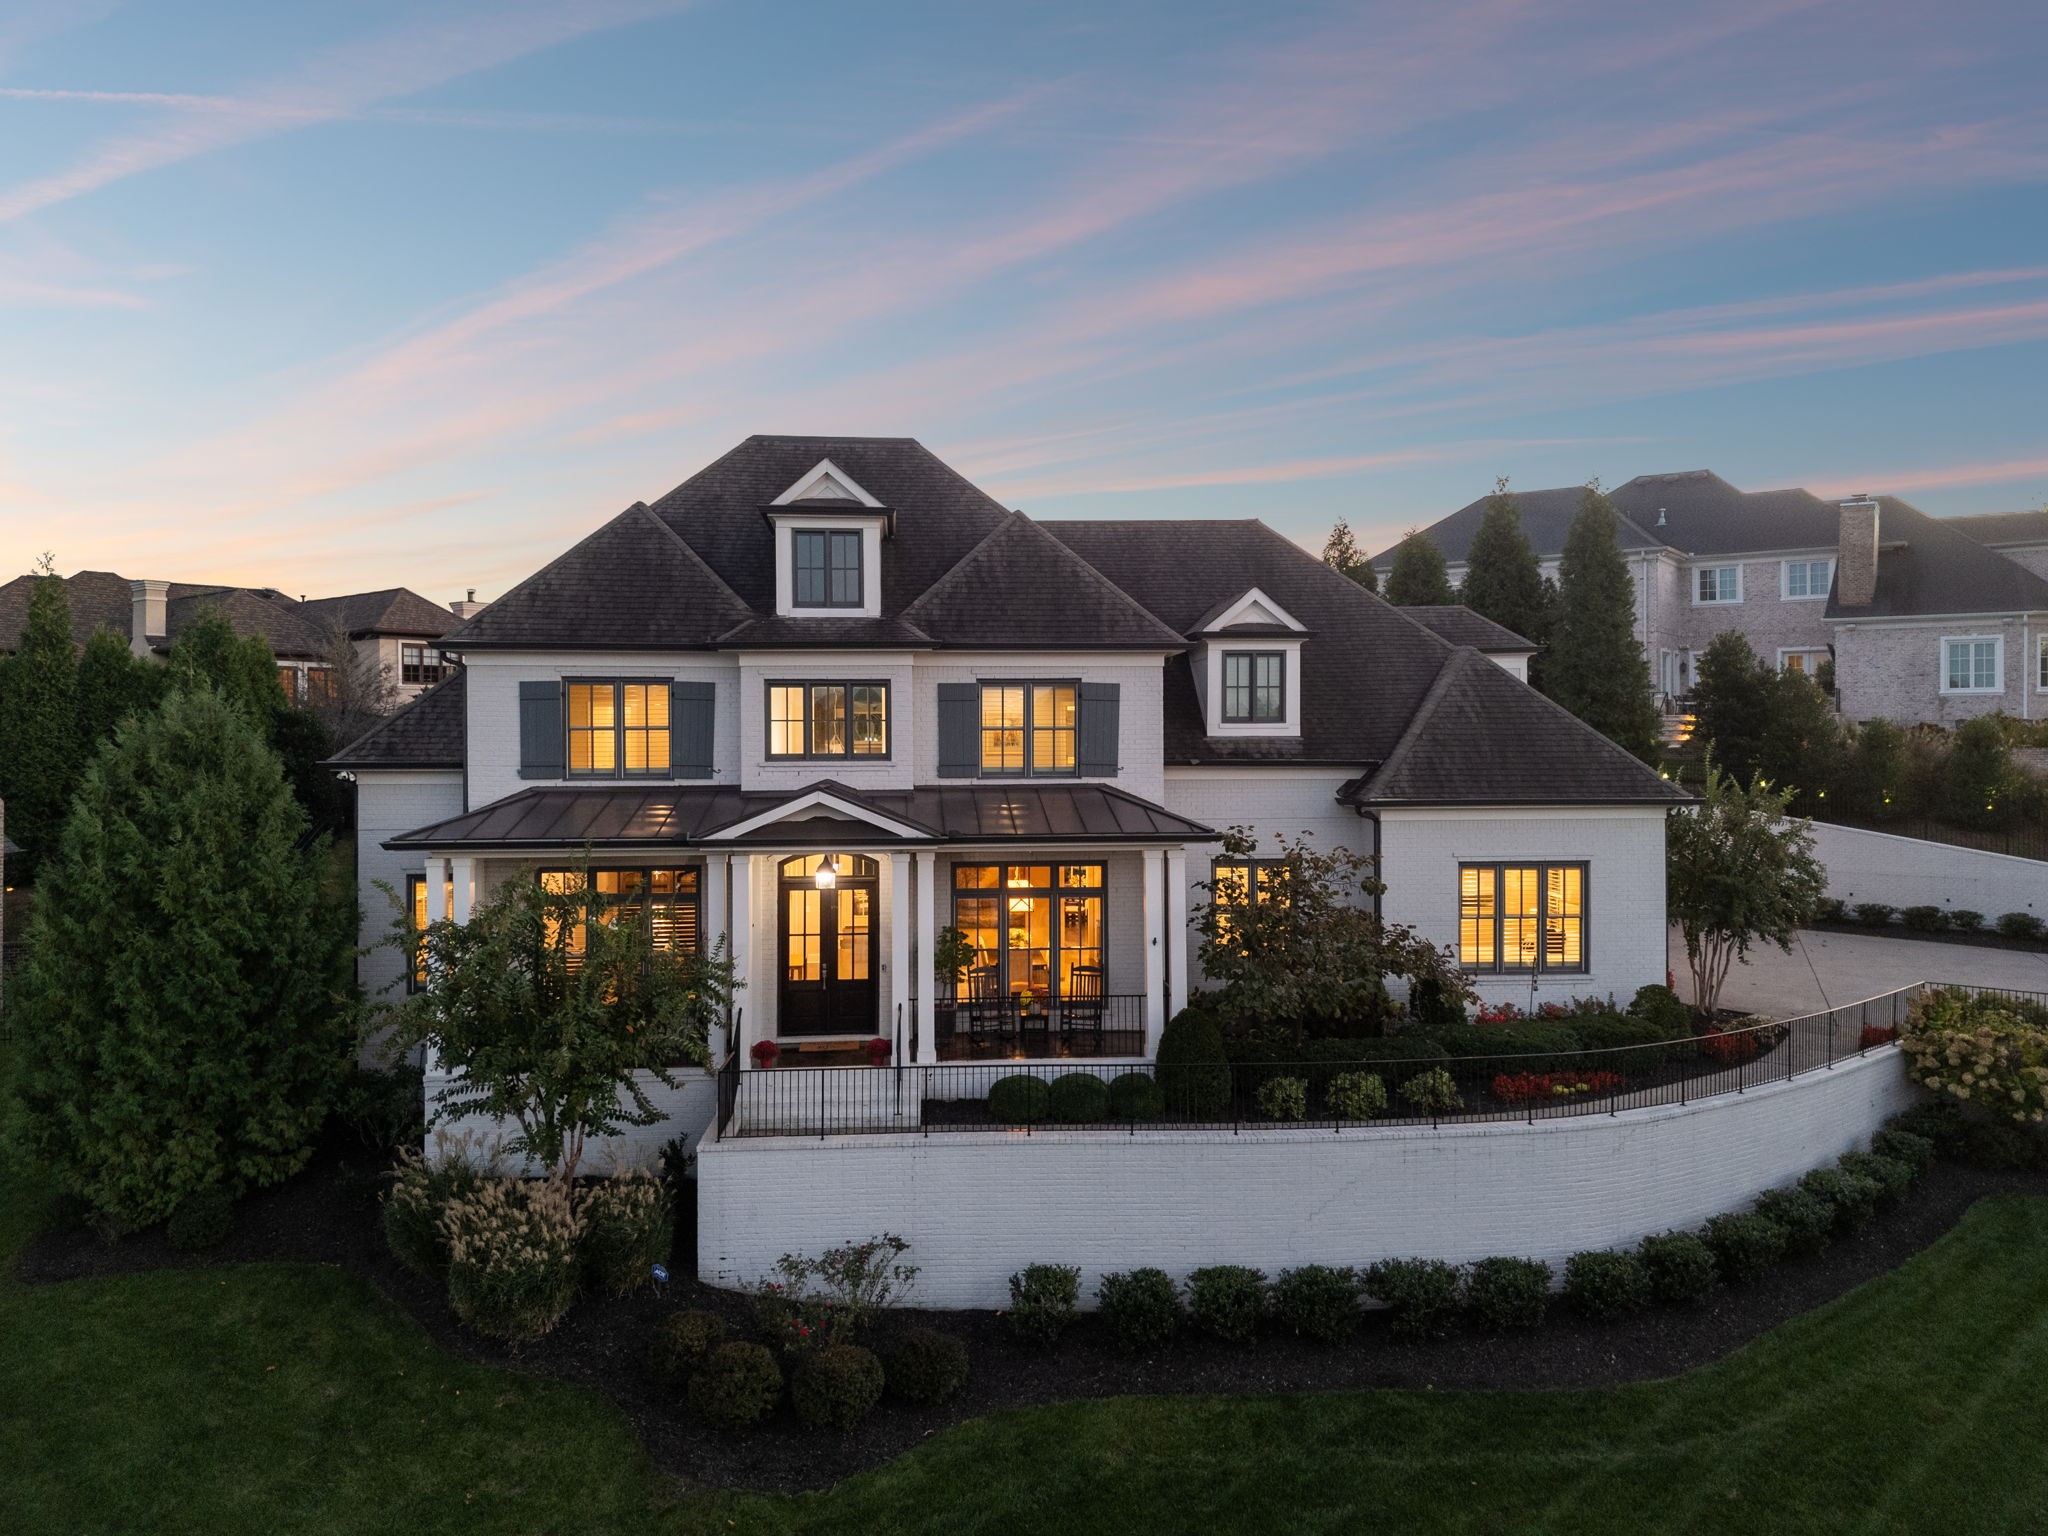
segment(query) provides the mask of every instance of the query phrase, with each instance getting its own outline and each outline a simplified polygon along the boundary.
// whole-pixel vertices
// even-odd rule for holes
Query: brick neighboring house
[[[346,633],[358,653],[375,658],[398,689],[398,702],[408,701],[445,675],[447,665],[435,642],[459,622],[457,614],[403,588],[308,601],[289,597],[278,590],[128,578],[106,571],[81,571],[65,579],[75,641],[81,646],[97,628],[124,635],[137,656],[161,657],[199,614],[212,607],[222,614],[238,636],[262,638],[277,660],[282,688],[294,703],[305,703],[326,685],[336,630]],[[21,576],[0,586],[0,653],[18,646],[35,577]]]
[[[1759,656],[1783,668],[1809,671],[1833,657],[1839,707],[1846,716],[1944,724],[1996,709],[2035,719],[2048,699],[2042,637],[2048,623],[2048,513],[1937,520],[1894,496],[1832,503],[1799,488],[1746,493],[1706,470],[1639,476],[1609,492],[1620,518],[1619,542],[1636,587],[1636,633],[1650,663],[1654,689],[1668,707],[1691,693],[1698,654],[1723,630],[1739,630]],[[1580,505],[1583,487],[1515,492],[1522,520],[1545,574],[1555,578],[1567,531]],[[1487,499],[1482,497],[1424,530],[1443,550],[1452,582],[1459,582]],[[1836,592],[1846,548],[1869,548],[1876,523],[1872,591]],[[1373,561],[1384,579],[1393,557],[1390,549]]]

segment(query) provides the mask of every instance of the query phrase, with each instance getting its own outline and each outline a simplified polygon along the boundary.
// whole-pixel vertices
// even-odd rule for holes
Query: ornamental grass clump
[[[1969,994],[1956,987],[1935,990],[1912,1001],[1901,1043],[1916,1082],[2022,1126],[2040,1123],[2048,1113],[2048,1009],[2029,1001],[1992,994]]]
[[[1145,1267],[1125,1273],[1104,1274],[1097,1290],[1101,1313],[1112,1326],[1122,1347],[1129,1352],[1140,1353],[1162,1346],[1178,1331],[1185,1316],[1178,1290],[1171,1277],[1159,1268]]]
[[[582,1230],[580,1243],[587,1282],[594,1288],[615,1296],[624,1295],[651,1281],[653,1265],[666,1262],[673,1247],[673,1206],[666,1183],[644,1170],[632,1170],[613,1176],[582,1192],[579,1201]]]
[[[440,1221],[449,1251],[448,1283],[451,1305],[464,1323],[485,1336],[509,1340],[535,1339],[552,1329],[575,1299],[579,1275],[577,1246],[581,1228],[566,1190],[557,1182],[491,1178],[449,1202]]]
[[[737,1431],[761,1422],[773,1413],[783,1391],[783,1375],[771,1350],[757,1342],[728,1342],[713,1349],[690,1378],[687,1397],[692,1410],[705,1424],[720,1430]]]
[[[1193,1270],[1187,1282],[1189,1316],[1196,1327],[1231,1344],[1248,1345],[1254,1341],[1266,1308],[1266,1279],[1262,1271],[1242,1266],[1211,1266]]]
[[[1684,1231],[1645,1237],[1637,1250],[1655,1300],[1667,1305],[1698,1305],[1707,1301],[1718,1283],[1717,1268],[1713,1252],[1699,1236]]]
[[[1836,1232],[1846,1234],[1864,1225],[1875,1213],[1883,1191],[1876,1181],[1837,1169],[1816,1169],[1803,1176],[1799,1187],[1832,1207]]]
[[[907,1402],[922,1406],[935,1406],[952,1398],[969,1378],[969,1358],[967,1348],[958,1338],[931,1328],[918,1327],[908,1330],[882,1355],[887,1392]]]
[[[837,1344],[800,1357],[790,1377],[791,1404],[798,1418],[809,1427],[849,1432],[864,1422],[878,1405],[885,1386],[885,1374],[881,1363],[873,1353],[858,1345]]]
[[[1340,1074],[1332,1079],[1326,1095],[1327,1106],[1335,1118],[1351,1120],[1367,1120],[1384,1113],[1388,1102],[1385,1084],[1378,1074],[1355,1071]]]
[[[1795,1187],[1767,1190],[1755,1202],[1755,1212],[1779,1226],[1785,1237],[1785,1252],[1789,1255],[1810,1255],[1826,1250],[1835,1234],[1835,1210],[1831,1204],[1805,1189]]]
[[[1279,1076],[1269,1079],[1260,1085],[1256,1097],[1260,1112],[1268,1118],[1279,1121],[1299,1121],[1305,1119],[1307,1108],[1307,1081],[1301,1077]]]
[[[1489,1257],[1471,1264],[1465,1280],[1466,1309],[1483,1328],[1493,1331],[1535,1327],[1542,1322],[1549,1302],[1552,1274],[1549,1264],[1538,1260],[1514,1257]]]
[[[449,1260],[448,1239],[440,1223],[450,1201],[473,1192],[485,1175],[470,1159],[468,1144],[460,1139],[437,1135],[437,1162],[431,1166],[419,1152],[404,1150],[393,1170],[391,1188],[382,1196],[382,1224],[388,1248],[403,1265],[424,1277],[440,1281],[446,1274]]]
[[[1277,1325],[1286,1332],[1326,1345],[1340,1344],[1354,1331],[1360,1319],[1358,1275],[1350,1268],[1312,1264],[1281,1270],[1270,1291],[1270,1311]]]
[[[1601,1320],[1621,1317],[1643,1310],[1652,1298],[1649,1277],[1635,1253],[1607,1251],[1585,1251],[1572,1255],[1566,1262],[1563,1289],[1567,1300],[1585,1315]]]
[[[1391,1330],[1397,1337],[1431,1339],[1447,1337],[1454,1325],[1460,1301],[1460,1274],[1457,1268],[1442,1260],[1401,1259],[1376,1262],[1364,1274],[1364,1289],[1369,1295],[1385,1304],[1392,1312]]]
[[[726,1325],[720,1317],[701,1309],[690,1309],[667,1316],[656,1328],[650,1341],[648,1363],[650,1374],[664,1386],[679,1387],[684,1385],[713,1350],[725,1343]]]
[[[1073,1321],[1078,1311],[1079,1267],[1036,1263],[1010,1276],[1011,1307],[1002,1315],[1006,1329],[1020,1341],[1041,1347],[1050,1347]]]
[[[1769,1218],[1753,1213],[1727,1213],[1710,1219],[1702,1232],[1702,1238],[1713,1253],[1722,1280],[1729,1285],[1747,1284],[1759,1279],[1784,1256],[1788,1238],[1783,1228]]]

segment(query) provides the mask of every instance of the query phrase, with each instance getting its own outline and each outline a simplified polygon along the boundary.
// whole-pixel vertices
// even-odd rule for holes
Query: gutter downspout
[[[1356,806],[1352,807],[1358,816],[1369,821],[1373,830],[1372,854],[1374,875],[1379,884],[1385,884],[1380,862],[1382,831],[1380,812],[1363,806]],[[1373,915],[1377,919],[1382,917],[1383,892],[1375,890],[1372,900]]]

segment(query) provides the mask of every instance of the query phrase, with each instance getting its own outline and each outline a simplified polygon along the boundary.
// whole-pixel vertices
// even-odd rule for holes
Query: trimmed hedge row
[[[1882,902],[1864,902],[1851,905],[1838,898],[1822,898],[1815,913],[1819,921],[1881,928],[1889,926],[1895,917],[1910,930],[1930,934],[1949,932],[1968,934],[1983,933],[1988,925],[2004,938],[2040,942],[2048,928],[2041,917],[2028,912],[2009,912],[1988,920],[1986,914],[1968,909],[1946,909],[1931,905],[1917,905],[1900,908]]]

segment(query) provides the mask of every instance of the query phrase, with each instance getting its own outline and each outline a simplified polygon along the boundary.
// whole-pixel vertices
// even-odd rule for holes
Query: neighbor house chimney
[[[155,642],[165,638],[167,625],[167,597],[169,582],[160,580],[131,579],[131,651],[139,657],[149,656]]]
[[[474,588],[466,590],[466,598],[449,603],[449,609],[461,620],[466,620],[487,607],[489,603],[476,600]]]
[[[1838,604],[1846,608],[1866,607],[1874,601],[1877,576],[1879,525],[1879,505],[1865,493],[1840,503],[1836,596]]]

